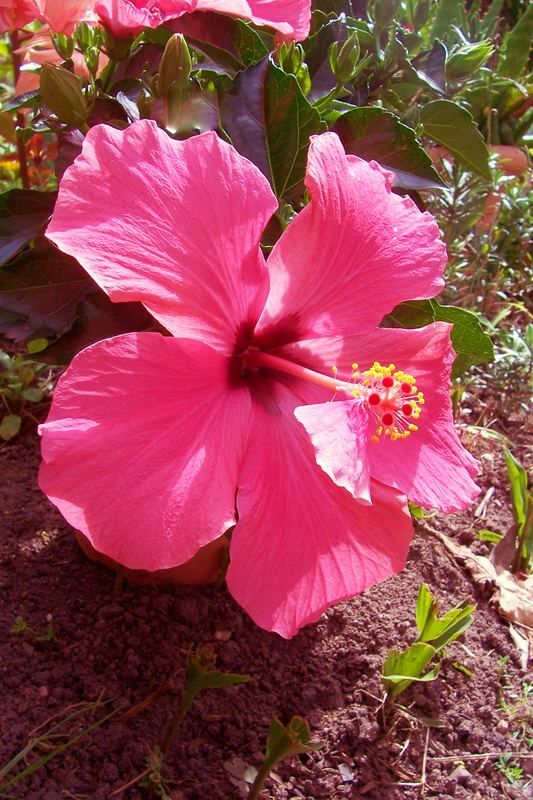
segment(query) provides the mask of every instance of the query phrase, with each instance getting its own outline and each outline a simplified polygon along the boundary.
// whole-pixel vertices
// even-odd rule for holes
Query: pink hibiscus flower
[[[309,33],[311,10],[311,0],[248,0],[184,0],[96,0],[95,10],[106,26],[117,36],[135,36],[147,27],[156,27],[195,11],[214,11],[251,21],[256,24],[268,26],[278,31],[284,38],[300,40],[305,39]]]
[[[97,125],[87,135],[82,154],[64,176],[47,236],[66,252],[74,256],[114,301],[140,300],[174,336],[146,333],[128,334],[99,342],[80,353],[60,380],[48,420],[43,426],[41,487],[70,523],[85,534],[96,549],[130,568],[157,570],[183,563],[234,524],[227,582],[231,593],[259,625],[289,638],[333,603],[353,595],[403,567],[412,529],[404,492],[423,504],[449,509],[466,507],[478,491],[471,477],[477,469],[454,433],[449,402],[449,372],[453,357],[447,324],[436,324],[414,331],[375,329],[384,315],[403,299],[432,297],[441,287],[446,253],[433,218],[390,191],[391,177],[378,166],[346,155],[335,133],[312,138],[305,181],[312,200],[289,225],[266,262],[258,242],[278,203],[261,171],[211,132],[183,141],[172,140],[151,121],[138,121],[124,131]],[[338,377],[355,358],[363,365],[396,363],[390,388],[375,376],[354,376],[344,384]],[[419,390],[427,397],[415,433],[401,438],[407,420],[420,414]],[[371,395],[379,394],[380,413]]]

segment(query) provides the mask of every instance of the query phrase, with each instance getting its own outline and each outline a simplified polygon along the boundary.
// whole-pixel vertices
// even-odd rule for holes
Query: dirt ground
[[[268,783],[270,798],[387,800],[423,798],[485,800],[530,798],[533,753],[526,753],[531,741],[531,710],[526,697],[528,680],[506,624],[489,603],[490,588],[477,586],[451,559],[439,541],[419,522],[405,571],[332,610],[289,642],[257,628],[223,588],[184,588],[124,587],[118,593],[113,574],[83,557],[68,526],[38,490],[35,479],[39,461],[37,436],[28,421],[22,435],[0,448],[0,770],[30,742],[56,723],[70,740],[114,710],[115,716],[82,736],[54,758],[0,796],[28,800],[144,798],[147,792],[129,783],[145,769],[147,757],[161,739],[184,684],[187,655],[192,644],[213,643],[220,669],[250,674],[252,683],[208,692],[198,698],[176,736],[163,771],[171,800],[229,800],[241,798],[236,776],[244,764],[259,767],[272,713],[286,723],[294,713],[306,717],[314,737],[325,741],[323,750],[281,763]],[[400,712],[386,732],[380,726],[381,666],[389,648],[407,646],[415,637],[414,611],[419,582],[426,581],[445,609],[471,595],[478,606],[471,629],[447,651],[438,680],[409,691],[401,700],[412,716]],[[432,518],[429,523],[482,553],[491,547],[476,539],[480,528],[505,531],[511,523],[510,505],[500,446],[493,441],[467,436],[464,440],[481,460],[483,492],[495,487],[484,517],[468,513]],[[6,774],[5,781],[67,739],[50,735]],[[124,718],[124,711],[160,689],[161,693],[138,714]],[[511,783],[500,768],[505,763],[522,767],[524,777]],[[470,677],[453,665],[456,661],[472,672]],[[416,717],[434,720],[429,728]],[[84,713],[65,722],[76,710]]]

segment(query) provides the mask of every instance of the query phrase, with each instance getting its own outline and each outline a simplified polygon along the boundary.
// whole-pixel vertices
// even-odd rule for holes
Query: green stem
[[[253,783],[250,788],[247,800],[257,800],[262,789],[275,763],[265,762],[259,770]]]
[[[517,548],[511,567],[511,571],[514,575],[521,570],[522,566],[524,544],[533,526],[533,502],[529,499],[527,514],[520,536],[518,537]],[[524,571],[527,571],[527,563],[524,567]]]
[[[181,724],[191,705],[195,697],[195,694],[186,694],[183,698],[173,715],[168,725],[160,749],[164,756],[167,752],[175,733]]]

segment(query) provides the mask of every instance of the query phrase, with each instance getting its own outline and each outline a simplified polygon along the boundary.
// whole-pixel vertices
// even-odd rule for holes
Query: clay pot
[[[116,572],[120,572],[129,582],[144,585],[151,585],[155,584],[164,585],[174,584],[181,585],[205,585],[215,582],[220,574],[222,562],[230,540],[225,534],[203,547],[188,561],[176,567],[150,572],[143,570],[135,570],[129,569],[103,554],[97,551],[83,534],[76,532],[76,539],[82,550],[91,560],[101,563]]]

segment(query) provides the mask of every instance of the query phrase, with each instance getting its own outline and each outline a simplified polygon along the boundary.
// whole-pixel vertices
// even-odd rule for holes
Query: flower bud
[[[465,45],[455,50],[448,58],[446,62],[446,75],[447,79],[457,81],[464,80],[475,74],[487,61],[493,52],[492,42],[486,41],[476,43]]]
[[[88,111],[79,81],[74,74],[61,67],[43,64],[40,75],[40,93],[45,104],[55,113],[59,120],[71,127],[78,128],[84,132],[87,128],[87,121]]]
[[[161,60],[159,71],[155,84],[156,93],[160,98],[177,91],[186,90],[191,72],[192,62],[190,52],[183,34],[176,33],[168,41]]]
[[[341,46],[339,51],[339,42],[334,42],[331,46],[329,52],[329,60],[331,71],[340,85],[348,82],[353,78],[356,73],[356,69],[360,55],[360,48],[357,31],[353,31],[347,39]]]
[[[72,38],[60,33],[52,33],[51,36],[53,45],[56,51],[63,60],[69,60],[73,54],[74,46],[74,42]]]

